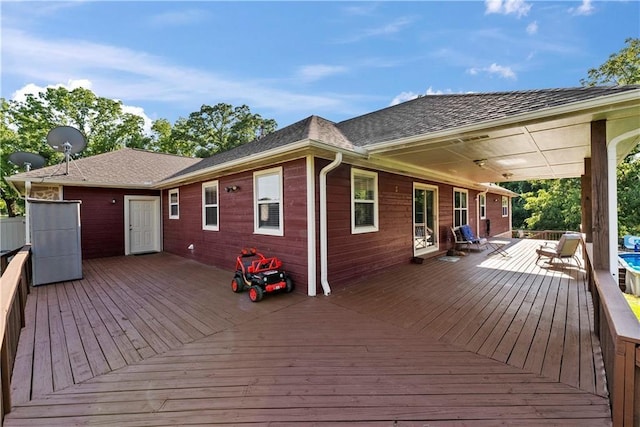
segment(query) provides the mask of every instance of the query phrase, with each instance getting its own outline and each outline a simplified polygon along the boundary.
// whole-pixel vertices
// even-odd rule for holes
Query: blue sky
[[[2,40],[1,97],[14,100],[48,86],[87,87],[99,96],[121,100],[130,110],[151,120],[166,118],[172,123],[207,104],[227,103],[237,106],[244,104],[265,118],[274,118],[281,128],[315,113],[334,122],[371,112],[422,94],[484,92],[579,86],[588,69],[601,65],[611,54],[620,51],[627,37],[640,37],[640,3],[636,1],[550,1],[496,0],[488,1],[360,2],[291,2],[137,1],[53,2],[1,1]]]

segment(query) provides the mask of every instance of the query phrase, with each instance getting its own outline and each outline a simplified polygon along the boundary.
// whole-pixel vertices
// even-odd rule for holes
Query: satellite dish
[[[85,138],[79,130],[70,126],[60,126],[50,130],[47,136],[47,143],[57,151],[67,154],[75,154],[81,152],[86,146],[86,142]]]
[[[30,171],[32,169],[37,169],[43,167],[45,163],[45,158],[38,154],[26,152],[19,151],[11,154],[8,159],[12,163],[20,167],[25,167],[26,171]]]
[[[66,164],[66,175],[69,175],[69,161],[71,155],[81,152],[86,146],[86,142],[85,138],[79,130],[70,126],[60,126],[50,130],[47,136],[47,143],[57,151],[64,153]]]

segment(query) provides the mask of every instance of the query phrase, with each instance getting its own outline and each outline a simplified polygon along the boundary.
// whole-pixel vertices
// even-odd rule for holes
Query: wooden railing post
[[[608,270],[598,269],[593,265],[593,244],[587,244],[587,254],[586,263],[593,281],[592,295],[594,306],[594,320],[595,330],[599,333],[600,343],[610,397],[613,426],[618,427],[636,427],[640,425],[640,323],[633,313],[630,307],[620,291],[618,285]]]
[[[30,270],[31,266],[30,257],[30,245],[25,245],[24,247],[1,256],[3,262],[6,267],[3,271],[0,281],[0,426],[4,420],[5,415],[11,411],[11,378],[21,330],[25,323],[25,307],[31,279]],[[11,262],[5,263],[12,256]]]
[[[1,395],[0,416],[0,423],[3,422],[5,414],[10,412],[11,408],[11,403],[10,386],[11,376],[6,373],[12,372],[11,371],[9,352],[9,347],[7,340],[3,340],[0,350],[0,362],[1,384],[0,391]]]

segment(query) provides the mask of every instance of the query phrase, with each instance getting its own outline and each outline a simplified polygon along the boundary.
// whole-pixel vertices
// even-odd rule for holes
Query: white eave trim
[[[154,183],[129,184],[115,183],[106,183],[86,181],[77,181],[69,180],[65,181],[55,180],[50,180],[46,177],[30,177],[23,179],[18,179],[11,177],[5,178],[15,189],[15,183],[26,183],[28,182],[34,185],[58,185],[62,186],[85,187],[111,188],[132,189],[144,189],[155,190]]]
[[[370,154],[374,154],[384,152],[416,142],[422,142],[428,144],[425,140],[440,140],[454,137],[458,137],[462,134],[473,133],[490,129],[543,119],[552,116],[558,116],[570,113],[583,113],[587,110],[595,109],[603,107],[610,107],[613,103],[617,104],[632,101],[640,102],[640,89],[632,89],[625,92],[599,97],[585,101],[581,101],[564,105],[511,116],[499,119],[481,122],[440,131],[421,134],[385,142],[368,144],[363,146]]]
[[[227,169],[245,165],[249,163],[260,161],[290,153],[299,150],[314,148],[322,149],[337,153],[339,152],[347,155],[367,158],[368,154],[367,150],[357,147],[350,148],[335,146],[310,139],[306,139],[297,142],[284,145],[267,151],[236,159],[206,168],[202,169],[171,179],[162,181],[153,187],[157,189],[170,187],[182,183],[196,180],[200,177],[221,172]]]

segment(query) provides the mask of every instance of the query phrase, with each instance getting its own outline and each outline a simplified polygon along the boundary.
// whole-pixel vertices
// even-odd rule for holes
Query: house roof
[[[432,95],[424,96],[338,123],[337,126],[355,146],[370,146],[383,142],[432,133],[479,123],[486,123],[497,120],[584,101],[638,89],[640,86],[620,86],[618,87],[588,87],[485,93]]]
[[[40,179],[60,183],[85,183],[81,185],[162,187],[197,179],[209,173],[220,173],[232,167],[245,167],[290,155],[299,150],[321,147],[329,152],[341,151],[366,158],[366,165],[454,183],[471,184],[517,180],[580,176],[583,172],[584,159],[590,156],[590,123],[595,120],[607,120],[607,140],[624,137],[627,143],[621,152],[630,150],[637,142],[633,133],[640,134],[640,85],[616,87],[595,87],[446,95],[429,95],[337,123],[313,115],[251,142],[204,159],[194,159],[129,149],[81,159],[70,166],[68,177],[60,167],[51,167],[12,176],[8,179],[15,182]]]
[[[119,150],[71,161],[67,170],[65,162],[59,164],[14,175],[8,179],[14,182],[30,181],[35,183],[39,181],[48,183],[130,188],[151,187],[176,172],[203,161],[198,158],[184,157],[129,148],[124,148]]]
[[[354,146],[340,131],[333,122],[314,115],[283,128],[251,142],[244,144],[227,151],[214,155],[175,173],[171,178],[177,178],[203,170],[226,164],[228,162],[251,158],[261,153],[267,153],[272,150],[299,142],[311,141],[319,141],[334,147],[350,150],[355,150]]]

